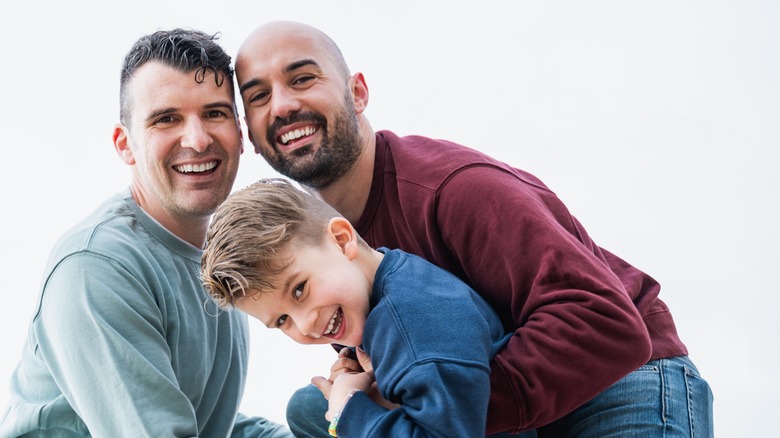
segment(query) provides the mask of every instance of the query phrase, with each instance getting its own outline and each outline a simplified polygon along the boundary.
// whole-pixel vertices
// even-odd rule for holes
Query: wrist
[[[340,419],[342,412],[351,398],[356,392],[361,391],[358,389],[352,389],[347,396],[344,404],[341,409],[336,412],[331,421],[328,427],[328,431],[329,435],[333,437],[337,437],[337,431],[338,423]]]

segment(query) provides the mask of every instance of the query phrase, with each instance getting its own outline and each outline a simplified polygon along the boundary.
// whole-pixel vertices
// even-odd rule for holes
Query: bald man
[[[277,171],[301,183],[304,188],[325,200],[351,221],[370,246],[397,248],[419,255],[462,278],[494,307],[506,328],[514,332],[512,339],[491,361],[491,393],[486,434],[513,434],[533,429],[541,436],[603,437],[612,434],[644,436],[712,436],[712,392],[690,359],[667,306],[658,297],[661,287],[654,279],[596,244],[553,192],[535,176],[460,144],[418,136],[399,137],[389,130],[374,131],[364,113],[370,96],[363,73],[351,74],[337,45],[324,32],[300,22],[272,22],[255,29],[243,43],[236,58],[236,75],[253,148]],[[288,423],[297,436],[327,436],[324,414],[328,405],[315,386],[300,389],[288,404]],[[339,357],[331,377],[352,367]],[[328,385],[317,386],[327,398]],[[339,422],[366,420],[342,417]],[[378,380],[383,370],[375,369]]]

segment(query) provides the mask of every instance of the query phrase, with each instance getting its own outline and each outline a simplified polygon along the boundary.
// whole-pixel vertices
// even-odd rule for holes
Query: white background
[[[140,35],[162,28],[181,26],[222,33],[222,44],[232,55],[254,26],[276,18],[308,22],[328,32],[342,48],[351,69],[364,72],[371,94],[367,114],[374,128],[454,140],[488,153],[539,176],[563,199],[598,243],[654,276],[663,286],[661,298],[670,306],[690,355],[714,389],[716,436],[767,436],[780,415],[777,307],[780,303],[775,275],[780,271],[780,187],[777,168],[780,143],[780,6],[772,1],[567,1],[563,2],[343,1],[141,1],[124,2],[32,1],[0,5],[3,42],[0,57],[0,138],[4,171],[0,171],[3,299],[0,309],[0,405],[8,400],[7,382],[21,350],[35,303],[44,262],[56,238],[129,181],[129,170],[116,156],[110,139],[117,118],[119,70],[125,52]],[[282,422],[288,396],[315,374],[326,374],[331,359],[329,347],[302,347],[256,324],[252,324],[251,369],[242,411]],[[249,147],[242,160],[237,188],[273,173]]]

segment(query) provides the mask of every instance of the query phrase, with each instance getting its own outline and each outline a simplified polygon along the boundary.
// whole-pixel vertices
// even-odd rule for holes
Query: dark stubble
[[[343,104],[335,115],[333,125],[329,126],[326,119],[321,114],[310,112],[297,112],[284,119],[276,119],[270,126],[265,140],[272,147],[268,148],[260,147],[261,154],[274,170],[302,184],[320,190],[328,187],[351,169],[361,153],[359,130],[353,102],[350,93],[346,92]],[[316,122],[324,139],[318,148],[314,148],[312,144],[308,144],[289,154],[283,154],[275,147],[278,129],[295,122]]]

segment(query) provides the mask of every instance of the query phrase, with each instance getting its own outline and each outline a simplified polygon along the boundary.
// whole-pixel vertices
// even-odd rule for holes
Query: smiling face
[[[349,251],[345,252],[336,241],[329,240],[321,244],[309,244],[293,239],[281,253],[279,257],[289,263],[275,283],[279,286],[236,300],[235,307],[261,321],[268,327],[281,329],[286,335],[301,344],[325,344],[334,342],[348,346],[357,346],[361,344],[363,330],[369,310],[369,298],[371,293],[373,277],[369,278]]]
[[[350,170],[360,154],[361,146],[357,116],[364,108],[363,102],[354,103],[353,87],[363,85],[361,75],[350,76],[338,50],[324,34],[307,26],[290,23],[274,23],[257,29],[242,45],[236,61],[236,75],[246,116],[247,127],[256,152],[261,154],[276,171],[308,186],[320,189],[326,187]]]
[[[149,62],[138,69],[129,85],[129,98],[131,110],[129,126],[118,125],[114,132],[115,146],[123,161],[132,166],[132,189],[134,197],[142,208],[176,234],[181,222],[206,220],[230,192],[237,173],[242,146],[241,134],[234,108],[232,89],[224,80],[220,86],[215,83],[212,72],[207,73],[205,80],[196,83],[194,72],[184,73],[158,62]]]

